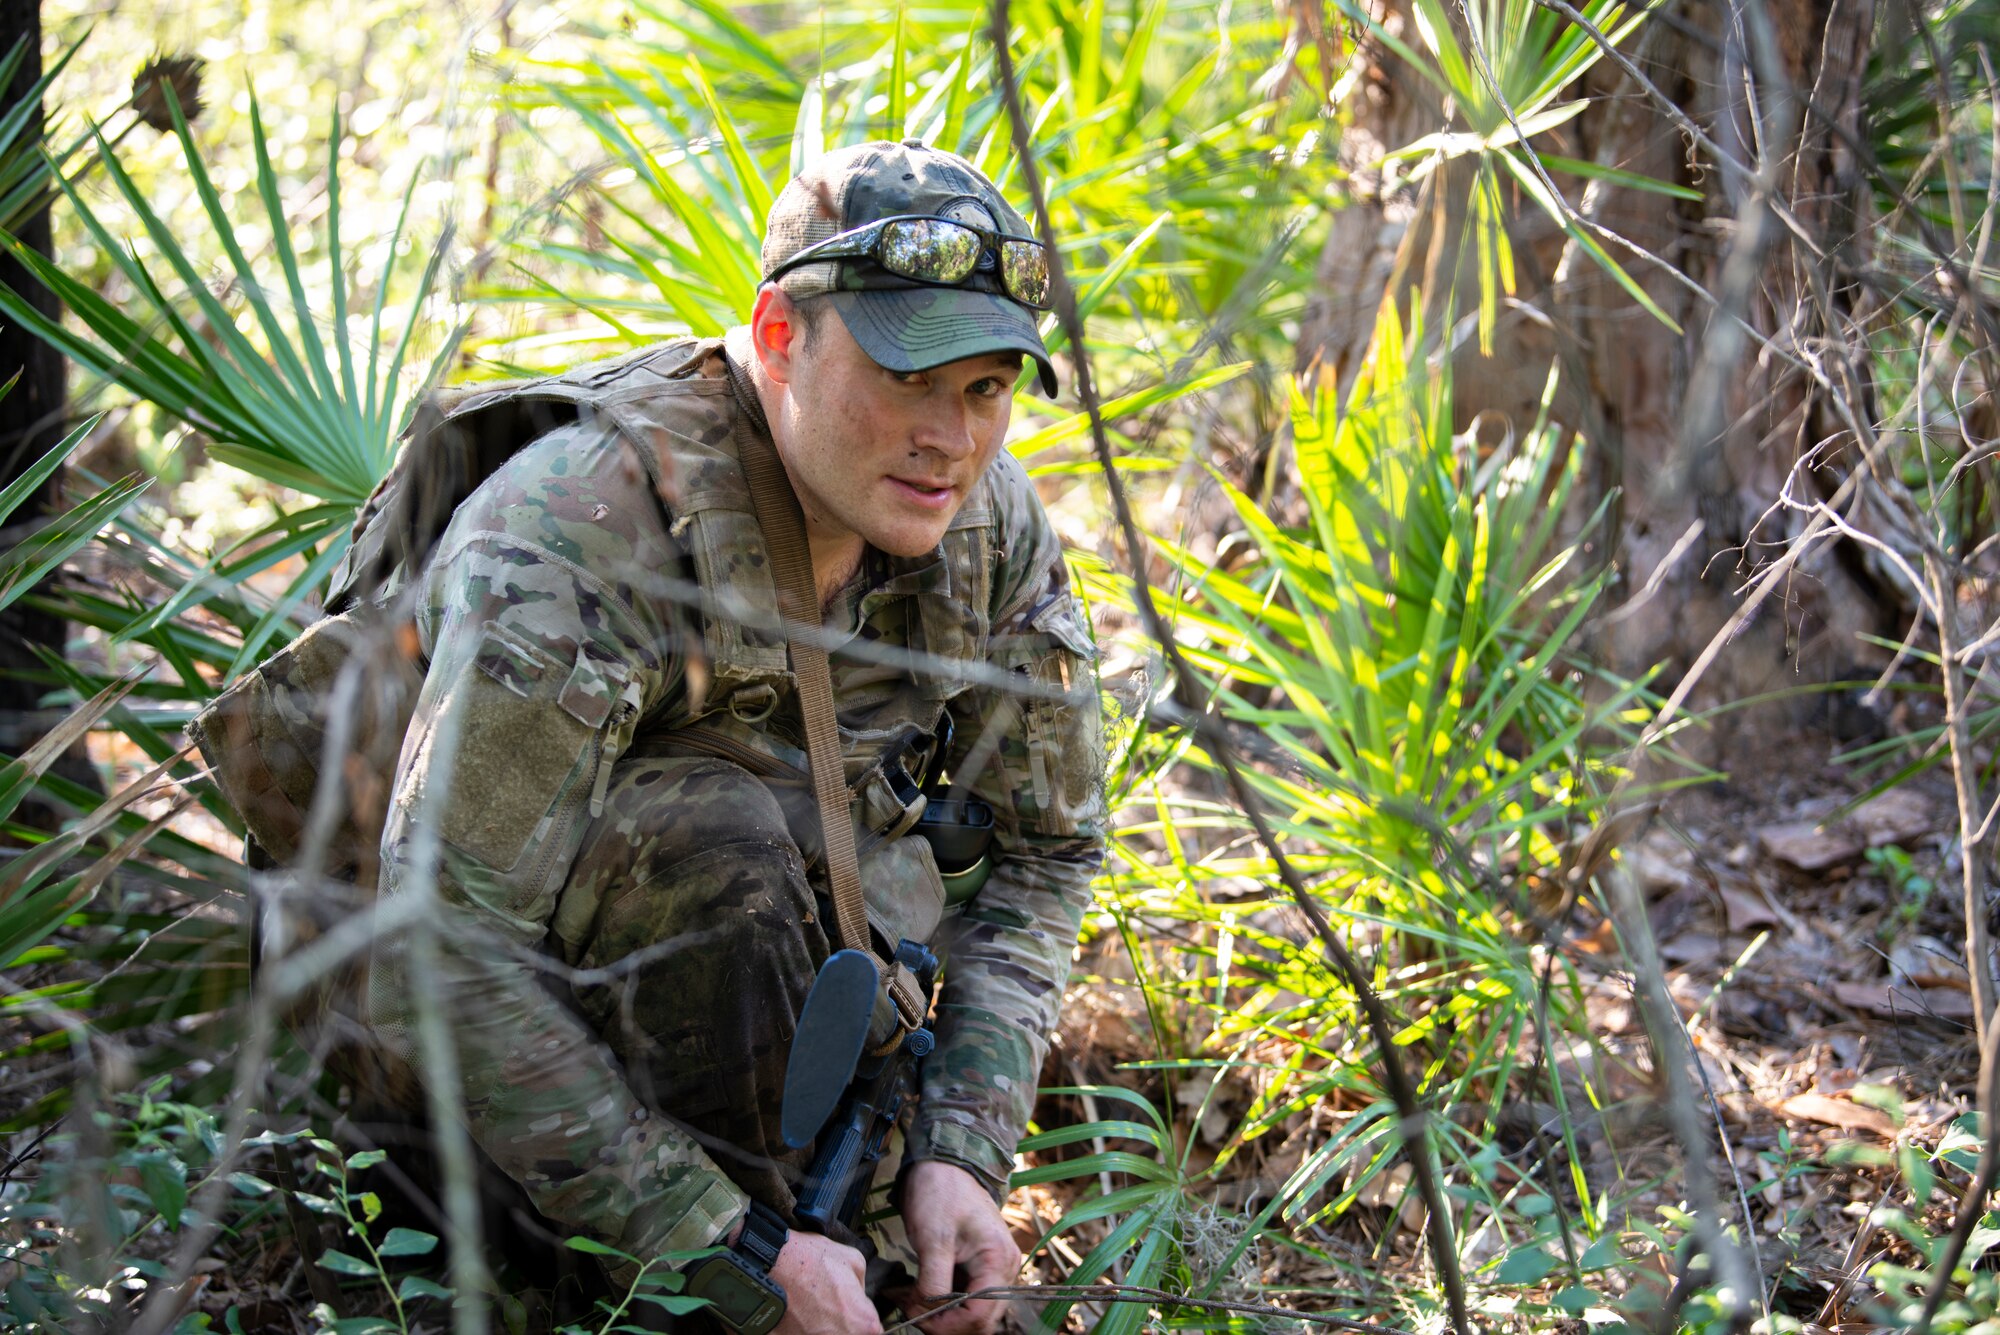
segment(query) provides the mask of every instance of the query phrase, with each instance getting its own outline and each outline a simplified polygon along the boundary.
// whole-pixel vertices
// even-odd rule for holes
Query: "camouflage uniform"
[[[776,1085],[798,999],[827,948],[803,747],[766,556],[736,457],[752,422],[732,392],[719,341],[666,345],[529,390],[577,404],[576,419],[513,455],[460,506],[412,590],[427,673],[397,771],[382,848],[382,894],[395,897],[428,875],[418,830],[436,832],[440,975],[412,978],[402,941],[379,942],[368,984],[371,1021],[392,1050],[421,1070],[413,1014],[436,997],[448,1005],[465,1117],[476,1141],[554,1223],[643,1256],[709,1244],[727,1232],[751,1192],[784,1209],[796,1160],[773,1152]],[[1090,636],[1069,590],[1057,540],[1019,464],[1004,452],[975,488],[937,552],[911,561],[872,551],[826,615],[870,921],[885,940],[925,939],[947,960],[936,1011],[938,1034],[904,1157],[954,1161],[1000,1194],[1027,1117],[1103,841],[1101,733]],[[970,903],[949,907],[926,842],[899,836],[909,820],[872,762],[946,713],[954,724],[950,774],[996,810],[995,870]],[[458,411],[476,430],[476,398]]]

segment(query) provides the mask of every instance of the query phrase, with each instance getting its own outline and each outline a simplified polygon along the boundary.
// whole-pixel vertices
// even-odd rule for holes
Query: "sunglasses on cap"
[[[1047,310],[1049,305],[1049,268],[1046,251],[1038,240],[1002,234],[945,218],[925,215],[904,215],[877,220],[813,244],[776,266],[765,281],[774,281],[803,264],[840,259],[870,259],[893,275],[927,284],[957,287],[970,278],[988,253],[996,257],[1001,283],[1008,295],[1034,309]]]

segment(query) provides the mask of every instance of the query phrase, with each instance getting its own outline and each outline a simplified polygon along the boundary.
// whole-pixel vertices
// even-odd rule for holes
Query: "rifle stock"
[[[890,1051],[864,1056],[835,1111],[817,1138],[817,1148],[799,1191],[794,1212],[799,1227],[827,1234],[835,1223],[853,1232],[876,1168],[904,1109],[919,1096],[921,1062],[935,1044],[929,1022],[906,1032]],[[900,941],[895,957],[917,980],[927,1006],[939,966],[936,957],[919,942]]]

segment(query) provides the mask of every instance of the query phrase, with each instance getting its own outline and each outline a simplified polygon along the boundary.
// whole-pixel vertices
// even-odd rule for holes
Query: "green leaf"
[[[1081,1123],[1036,1133],[1023,1138],[1017,1147],[1021,1152],[1034,1152],[1101,1138],[1141,1140],[1162,1149],[1168,1148],[1170,1143],[1164,1132],[1155,1126],[1126,1120],[1101,1120],[1096,1122]]]
[[[378,1248],[380,1255],[387,1257],[420,1256],[428,1254],[435,1249],[439,1241],[436,1236],[429,1233],[402,1227],[397,1227],[390,1230]]]
[[[1100,405],[1100,420],[1108,422],[1218,387],[1249,371],[1253,363],[1241,362],[1212,370],[1187,380],[1155,386],[1113,399]],[[1090,432],[1088,413],[1077,413],[1008,443],[1009,451],[1024,457],[1045,449],[1084,437]]]
[[[349,1171],[358,1172],[378,1165],[386,1159],[386,1151],[378,1148],[355,1153],[346,1160]]]
[[[1928,1205],[1936,1184],[1936,1174],[1926,1154],[1915,1145],[1903,1144],[1896,1148],[1896,1159],[1900,1171],[1916,1205],[1920,1209]]]
[[[1016,1171],[1009,1180],[1013,1187],[1083,1177],[1093,1177],[1102,1172],[1117,1172],[1149,1181],[1166,1181],[1175,1175],[1172,1168],[1153,1159],[1123,1151],[1105,1151]]]
[[[1551,1299],[1553,1305],[1574,1314],[1580,1313],[1593,1306],[1605,1306],[1605,1299],[1593,1289],[1579,1285],[1571,1285],[1557,1292]]]
[[[152,483],[134,474],[50,520],[0,555],[0,609],[10,605],[68,558],[88,544],[97,533],[133,503]]]
[[[1494,1282],[1511,1285],[1530,1285],[1538,1282],[1557,1268],[1557,1260],[1538,1245],[1512,1249],[1496,1268]]]
[[[583,1236],[571,1236],[565,1240],[564,1245],[575,1251],[590,1255],[615,1258],[638,1264],[638,1258],[617,1249]]]
[[[397,1292],[398,1298],[403,1301],[428,1298],[449,1301],[453,1296],[453,1290],[445,1286],[420,1276],[411,1275],[405,1277],[400,1281]]]
[[[1700,191],[1640,174],[1538,151],[1535,156],[1550,172],[1561,172],[1602,180],[1631,189],[1699,202],[1703,197]]]
[[[0,521],[6,520],[27,499],[35,495],[101,419],[100,415],[73,430],[0,491]],[[19,379],[18,372],[0,387],[0,397],[13,390]]]
[[[351,1276],[374,1277],[379,1276],[379,1269],[370,1261],[335,1250],[329,1249],[321,1254],[317,1262],[321,1267],[334,1272]]]
[[[1578,1270],[1586,1272],[1598,1270],[1623,1262],[1624,1256],[1614,1236],[1607,1234],[1593,1241],[1578,1258]]]
[[[169,1154],[158,1152],[139,1156],[136,1165],[145,1194],[169,1230],[177,1229],[188,1199],[183,1166]]]

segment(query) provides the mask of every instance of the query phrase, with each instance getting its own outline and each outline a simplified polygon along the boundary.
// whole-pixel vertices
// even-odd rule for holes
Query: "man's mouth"
[[[927,480],[913,480],[892,476],[887,480],[904,495],[918,504],[930,507],[941,508],[949,504],[954,494],[954,488],[948,483],[941,484]]]

